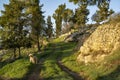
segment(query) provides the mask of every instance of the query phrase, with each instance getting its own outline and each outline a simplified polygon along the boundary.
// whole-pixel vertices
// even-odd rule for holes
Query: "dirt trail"
[[[63,64],[61,61],[60,57],[62,56],[59,56],[57,60],[57,64],[61,69],[62,70],[68,74],[75,80],[84,80],[78,73],[74,72],[68,68],[64,65]],[[60,47],[59,48],[59,49],[61,52],[62,54],[62,46],[60,45],[55,45]]]
[[[85,79],[81,79],[83,78],[77,73],[70,70],[70,69],[63,65],[61,61],[59,60],[58,59],[57,63],[60,68],[71,76],[72,76],[74,80],[83,80]]]
[[[61,61],[60,57],[62,56],[58,56],[57,63],[57,64],[61,69],[62,70],[68,74],[75,80],[85,80],[83,79],[82,78],[78,73],[74,72],[65,66],[63,64]],[[40,75],[41,70],[42,68],[42,64],[37,64],[32,71],[33,72],[29,74],[26,78],[26,80],[44,80]],[[52,47],[54,49],[53,52],[55,55],[58,50],[61,51],[62,54],[62,50],[61,45],[54,44]],[[41,63],[44,62],[43,60]],[[50,56],[49,54],[48,58]]]
[[[33,71],[29,76],[27,80],[44,80],[40,77],[41,65],[42,64],[37,64]]]
[[[42,64],[40,63],[36,64],[34,64],[34,68],[32,69],[31,73],[28,74],[25,78],[25,80],[43,80],[41,76],[40,77],[41,68]]]

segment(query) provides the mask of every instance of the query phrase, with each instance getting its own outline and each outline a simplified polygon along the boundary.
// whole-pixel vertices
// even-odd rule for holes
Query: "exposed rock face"
[[[97,62],[103,60],[105,57],[106,56],[113,52],[115,50],[119,48],[120,46],[120,23],[116,23],[118,24],[105,24],[98,27],[89,37],[84,43],[83,46],[80,47],[80,54],[77,59],[79,61],[83,61],[87,64],[89,62]]]
[[[79,40],[79,36],[84,34],[82,33],[76,32],[74,33],[73,33],[67,36],[64,40],[66,42],[77,42]]]
[[[81,46],[82,44],[81,43],[83,43],[90,35],[97,27],[93,26],[86,26],[82,28],[78,31],[70,34],[65,37],[64,41],[67,42],[80,42],[80,44],[76,47],[76,48]]]

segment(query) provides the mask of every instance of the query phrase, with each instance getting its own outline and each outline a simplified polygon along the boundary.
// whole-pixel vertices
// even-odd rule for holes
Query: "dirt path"
[[[44,80],[40,77],[41,65],[42,64],[37,64],[35,68],[34,68],[32,73],[29,75],[27,80]]]
[[[60,68],[71,76],[72,76],[74,80],[83,80],[85,79],[81,79],[83,78],[77,73],[70,70],[70,69],[63,65],[61,61],[59,60],[58,59],[57,63]]]
[[[40,76],[42,67],[44,60],[42,57],[39,61],[39,64],[34,65],[34,67],[31,73],[28,75],[27,76],[25,80],[44,80],[44,78]],[[49,55],[51,54],[47,55],[47,57],[51,56]],[[55,47],[55,45],[52,46]],[[54,50],[53,49],[53,51],[54,51]]]
[[[43,80],[41,76],[40,75],[42,64],[40,63],[36,64],[35,65],[34,63],[33,68],[29,74],[23,79],[27,80]]]
[[[69,75],[75,80],[85,80],[83,79],[82,78],[78,73],[74,72],[65,66],[63,64],[61,61],[60,57],[62,56],[59,55],[57,60],[57,64],[60,68],[61,70],[65,72]],[[42,68],[42,64],[38,64],[36,65],[35,65],[34,69],[32,71],[29,75],[27,75],[25,80],[43,80],[45,79],[41,77],[40,74]],[[53,52],[51,53],[56,54],[58,54],[56,52],[60,51],[62,54],[62,50],[61,45],[55,44],[53,45],[52,46]],[[41,63],[43,62],[45,61],[41,61]],[[50,56],[49,54],[48,58]]]
[[[61,69],[62,70],[68,74],[75,80],[84,80],[78,73],[74,72],[62,64],[64,63],[61,62],[60,55],[57,60],[57,64]],[[59,46],[59,50],[61,51],[62,54],[62,46],[60,45],[56,45]]]

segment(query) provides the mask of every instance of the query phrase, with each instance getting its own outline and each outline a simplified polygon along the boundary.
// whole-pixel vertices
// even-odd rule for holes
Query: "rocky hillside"
[[[111,53],[120,47],[120,23],[116,23],[118,24],[104,24],[98,27],[89,37],[83,44],[80,48],[79,53],[80,53],[78,57],[77,58],[78,61],[82,61],[86,63],[86,64],[90,62],[97,62],[103,60],[104,60],[105,57],[111,54],[113,54]]]

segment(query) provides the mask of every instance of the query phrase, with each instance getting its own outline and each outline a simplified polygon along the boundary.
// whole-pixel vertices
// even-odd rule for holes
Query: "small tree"
[[[40,38],[42,38],[44,28],[44,24],[45,24],[43,13],[45,13],[41,11],[43,10],[41,10],[43,5],[39,5],[39,0],[32,0],[34,1],[29,1],[27,4],[28,9],[26,11],[28,15],[32,15],[30,17],[31,21],[30,19],[31,23],[30,25],[32,29],[31,30],[31,35],[30,33],[32,40],[33,38],[33,42],[37,44],[38,51],[42,51],[40,49],[41,45],[40,44]]]

